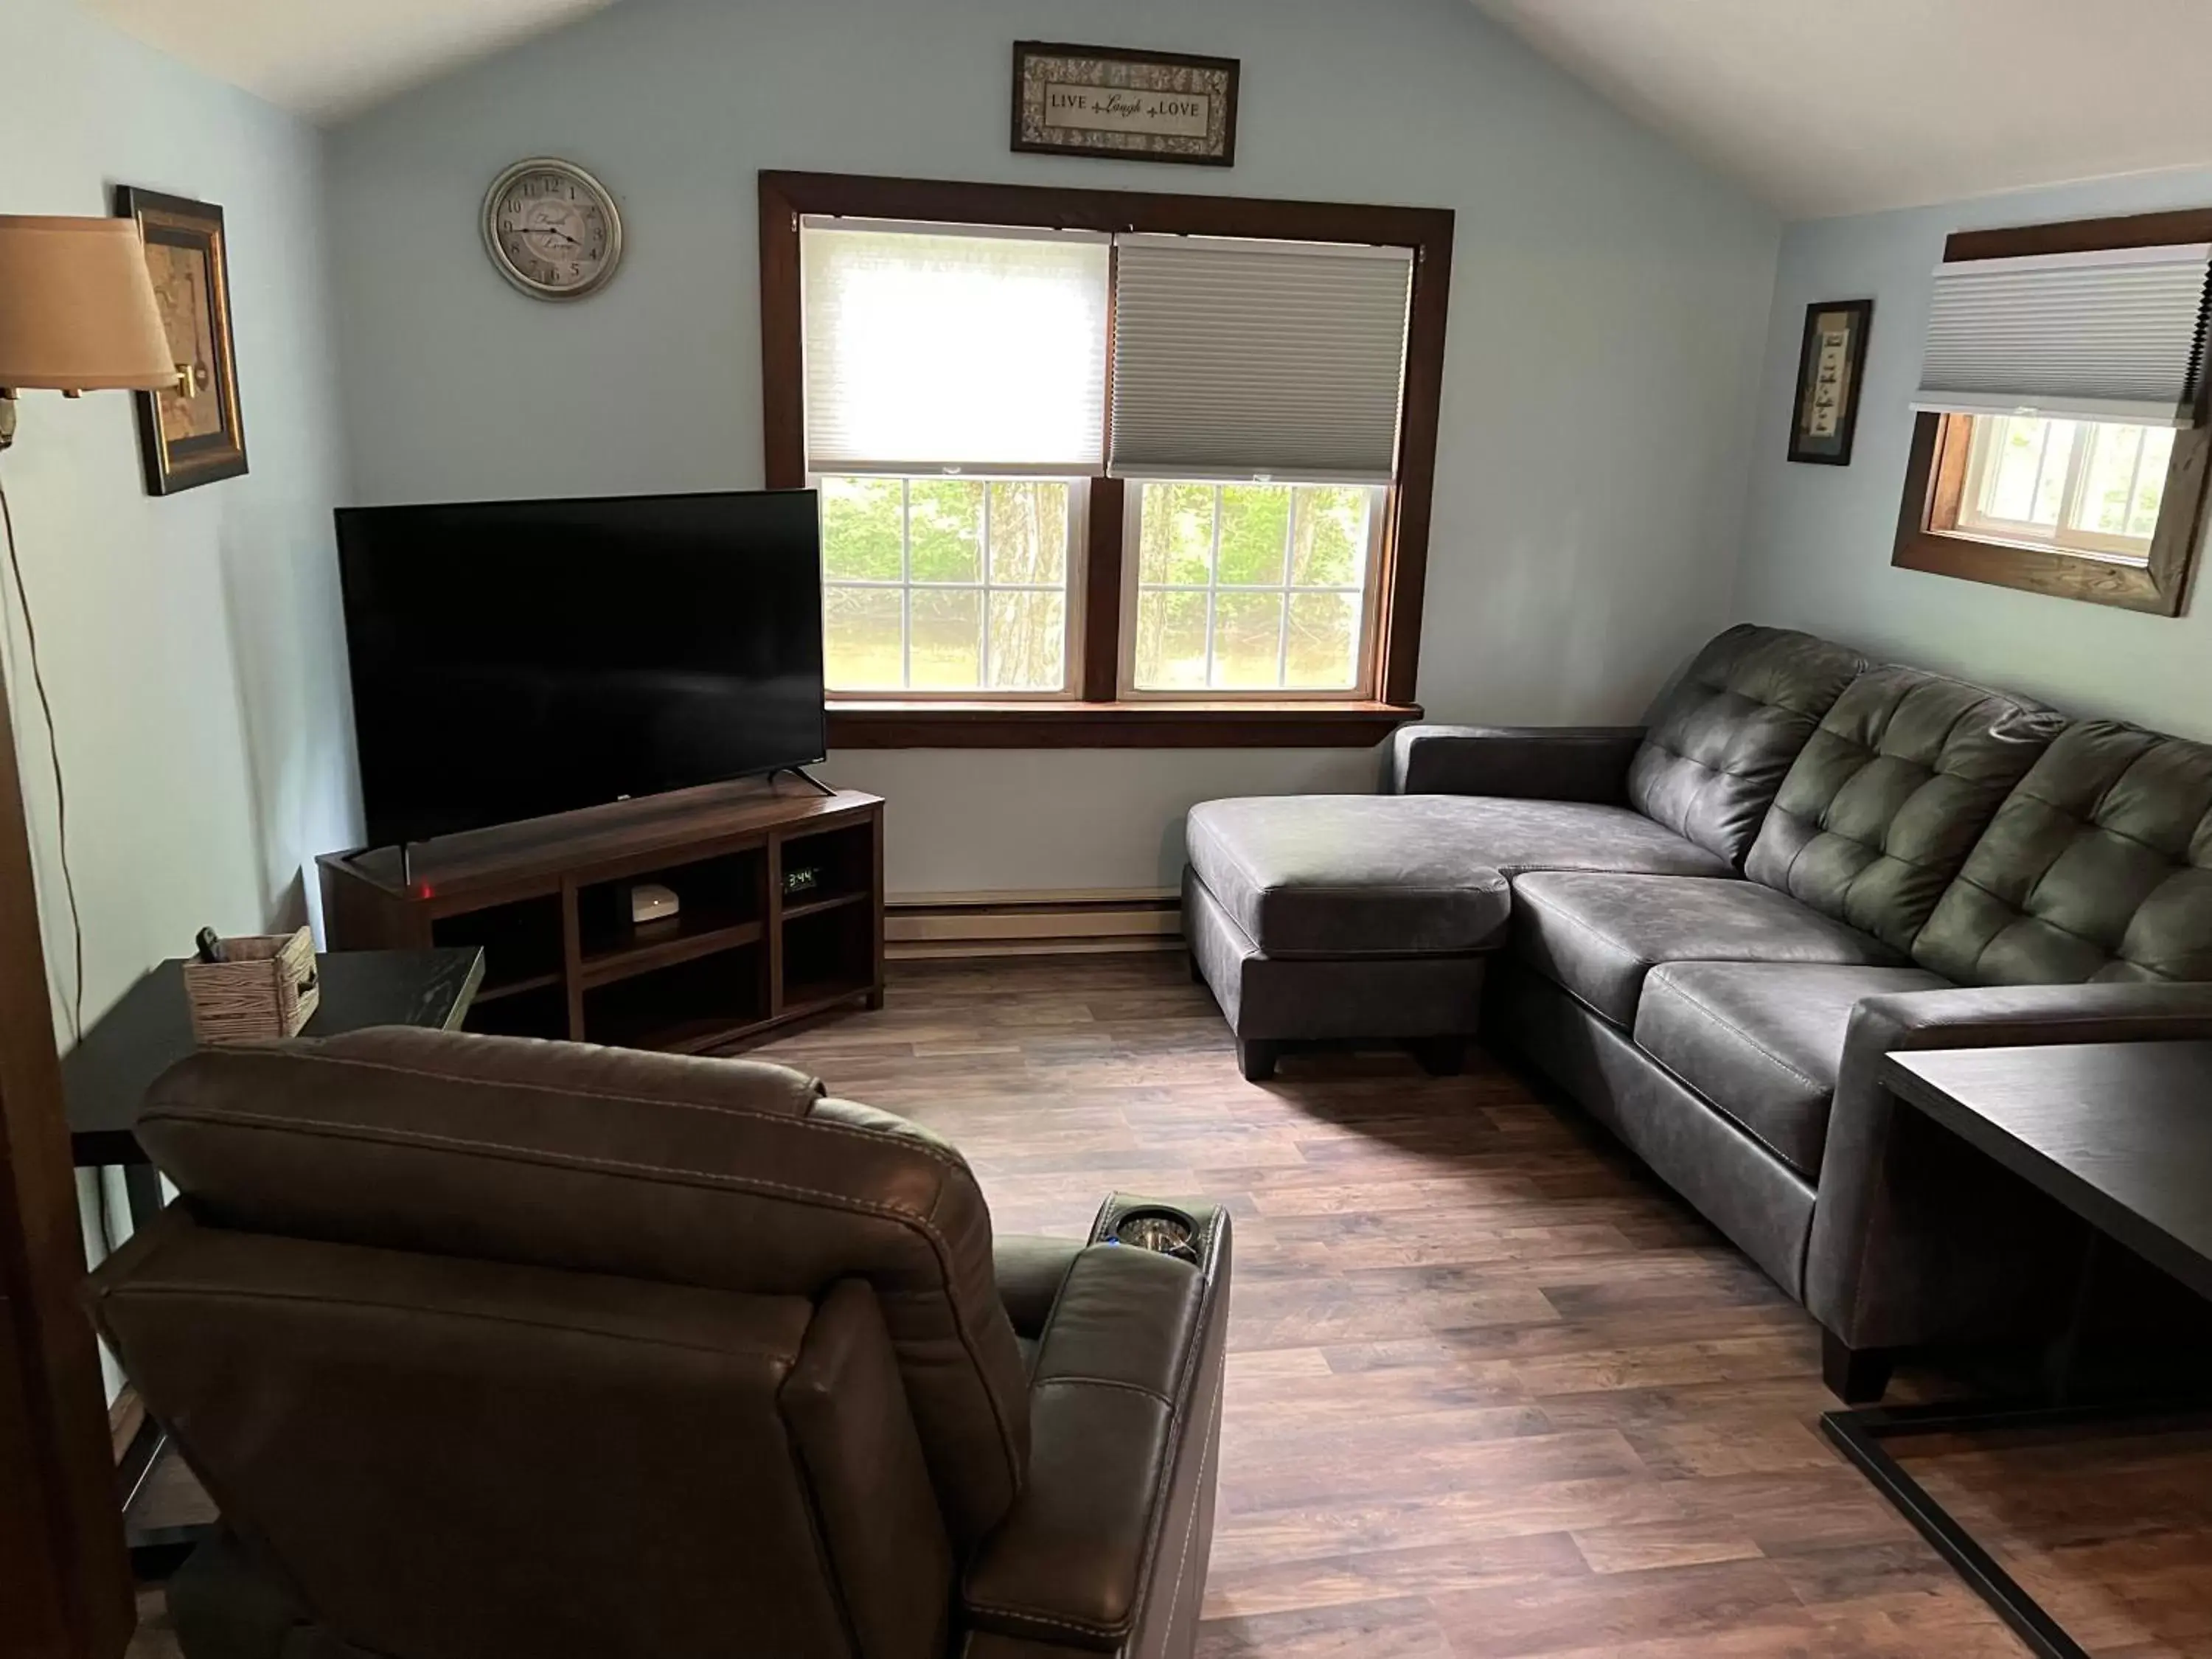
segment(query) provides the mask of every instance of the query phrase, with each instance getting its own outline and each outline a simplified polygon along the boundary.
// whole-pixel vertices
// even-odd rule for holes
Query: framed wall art
[[[125,186],[116,191],[116,213],[136,220],[141,230],[158,307],[179,375],[176,387],[137,394],[146,486],[150,495],[165,495],[248,472],[233,337],[223,211],[220,206]]]
[[[1227,167],[1234,163],[1239,64],[1235,59],[1023,40],[1014,46],[1012,148],[1018,152],[1087,155],[1115,159]]]
[[[1873,301],[1816,303],[1807,307],[1788,455],[1790,461],[1848,466],[1851,457]]]

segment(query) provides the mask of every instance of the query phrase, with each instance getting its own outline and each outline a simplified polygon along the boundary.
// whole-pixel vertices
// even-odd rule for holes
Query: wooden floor
[[[1242,1081],[1220,1017],[1176,955],[902,966],[884,1008],[807,1030],[758,1052],[818,1073],[837,1094],[909,1115],[955,1140],[977,1169],[1000,1230],[1079,1234],[1104,1190],[1207,1194],[1233,1206],[1237,1234],[1221,1493],[1201,1653],[1208,1658],[1489,1659],[1491,1656],[1636,1656],[1639,1659],[2015,1656],[2026,1650],[1820,1437],[1817,1329],[1794,1304],[1599,1133],[1492,1062],[1434,1080],[1393,1054],[1295,1057],[1267,1086]],[[2212,1435],[2094,1446],[1932,1449],[1914,1467],[2002,1538],[2040,1590],[2107,1656],[2212,1653]]]

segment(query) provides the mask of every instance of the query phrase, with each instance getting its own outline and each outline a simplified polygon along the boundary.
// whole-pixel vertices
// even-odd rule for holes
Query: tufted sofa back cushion
[[[1863,673],[1842,693],[1790,768],[1746,863],[1746,875],[1902,951],[1908,949],[2002,801],[2067,722],[2062,715],[2005,696],[1909,667],[1888,665]]]
[[[1645,740],[1632,760],[1628,780],[1628,802],[1643,814],[1735,865],[1741,863],[1788,769],[1838,696],[1866,665],[1858,653],[1803,633],[1741,623],[1711,640],[1653,711]]]
[[[2063,730],[2005,800],[1914,944],[1912,954],[1922,965],[1966,984],[2212,980],[2212,747],[2108,721],[2081,721]]]

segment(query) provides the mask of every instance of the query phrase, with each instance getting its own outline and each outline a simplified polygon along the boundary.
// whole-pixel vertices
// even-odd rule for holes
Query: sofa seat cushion
[[[1909,967],[1677,961],[1656,966],[1647,975],[1633,1024],[1636,1044],[1809,1181],[1817,1179],[1836,1079],[1851,1010],[1863,996],[1947,988],[1951,982],[1927,970]]]
[[[1261,951],[1273,957],[1450,954],[1492,949],[1502,942],[1510,903],[1506,878],[1487,862],[1482,841],[1451,808],[1466,803],[1445,797],[1291,796],[1218,799],[1192,807],[1186,823],[1186,850],[1192,869],[1225,913]]]
[[[1645,975],[1662,962],[1700,961],[1903,966],[1905,958],[1875,939],[1823,916],[1772,889],[1745,881],[1641,875],[1534,872],[1514,882],[1513,946],[1525,962],[1603,1017],[1624,1028],[1632,1027]]]

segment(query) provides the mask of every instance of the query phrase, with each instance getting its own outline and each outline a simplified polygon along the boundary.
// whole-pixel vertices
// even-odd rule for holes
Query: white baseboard
[[[1161,891],[1030,891],[1024,893],[943,894],[911,896],[888,901],[885,924],[886,954],[891,960],[1174,950],[1182,945],[1178,897]]]

